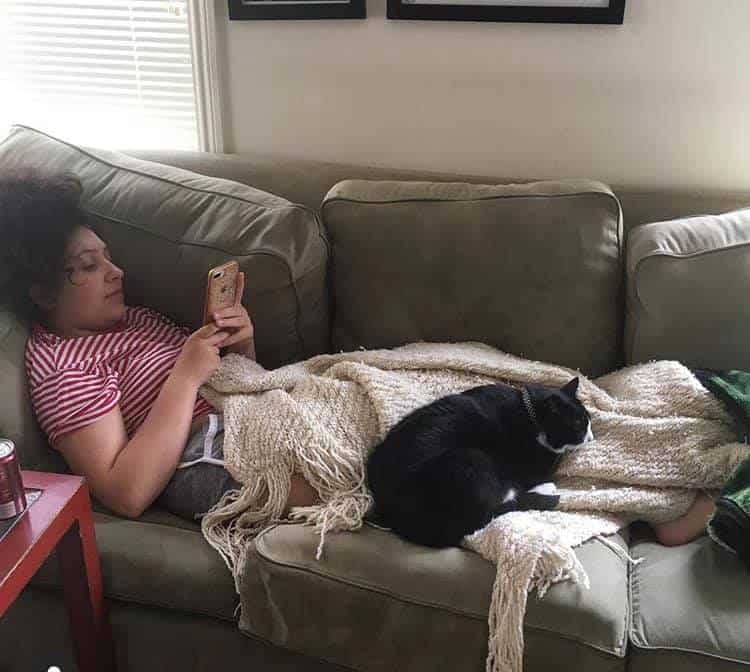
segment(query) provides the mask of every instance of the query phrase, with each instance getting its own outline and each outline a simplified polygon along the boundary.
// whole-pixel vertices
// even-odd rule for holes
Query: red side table
[[[25,488],[37,488],[43,491],[37,500],[32,504],[0,543],[0,619],[49,555],[55,550],[59,560],[63,584],[64,596],[69,618],[75,654],[80,672],[93,672],[116,670],[111,631],[104,602],[99,556],[96,544],[91,504],[87,485],[83,477],[32,471],[21,471]]]

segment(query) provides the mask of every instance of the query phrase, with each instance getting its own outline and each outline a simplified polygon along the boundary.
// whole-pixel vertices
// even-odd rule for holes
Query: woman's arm
[[[116,407],[90,425],[65,435],[59,440],[57,445],[73,472],[86,477],[93,496],[120,515],[134,518],[140,516],[159,495],[174,472],[188,438],[198,387],[174,369],[165,382],[148,415],[133,437],[128,441],[120,408]]]
[[[74,473],[85,476],[93,496],[117,514],[131,518],[138,518],[159,495],[174,472],[188,437],[196,391],[191,389],[189,381],[182,381],[178,375],[168,378],[145,421],[130,441],[127,440],[124,424],[119,405],[92,424],[63,436],[56,444]],[[285,511],[294,506],[309,506],[319,501],[318,494],[301,475],[295,473],[292,477],[291,490]]]
[[[219,365],[219,347],[228,334],[213,325],[207,325],[192,334],[185,342],[170,374],[164,383],[147,416],[132,438],[128,440],[119,406],[86,427],[64,435],[56,444],[74,472],[86,477],[94,496],[117,513],[129,517],[138,517],[159,495],[174,472],[188,438],[198,388]]]

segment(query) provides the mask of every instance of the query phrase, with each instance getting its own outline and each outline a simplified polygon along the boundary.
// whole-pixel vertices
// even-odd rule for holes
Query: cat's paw
[[[535,493],[524,493],[519,502],[519,510],[552,510],[556,509],[559,503],[560,497],[559,495],[542,495]]]
[[[518,500],[518,505],[521,510],[554,510],[559,503],[560,497],[557,493],[556,485],[552,482],[545,482],[537,485],[521,494]]]
[[[553,495],[557,494],[557,490],[556,486],[554,482],[544,482],[546,483],[541,483],[529,489],[528,492],[533,493],[537,493],[543,495]]]

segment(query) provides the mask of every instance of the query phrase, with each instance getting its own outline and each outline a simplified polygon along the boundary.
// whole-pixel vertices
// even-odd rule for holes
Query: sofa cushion
[[[183,521],[169,514],[153,510],[138,520],[129,520],[98,512],[94,514],[96,539],[101,561],[104,593],[106,597],[155,607],[161,607],[228,620],[235,620],[235,612],[238,601],[231,573],[220,556],[204,539],[198,525]],[[43,565],[31,581],[32,585],[44,588],[58,588],[62,586],[58,563],[53,554]]]
[[[707,669],[727,671],[750,665],[750,609],[750,573],[734,555],[719,546],[706,536],[682,546],[666,547],[654,541],[652,535],[643,535],[631,545],[631,555],[644,560],[631,569],[630,587],[632,618],[630,629],[630,640],[637,649],[631,649],[631,669],[635,671],[672,669],[679,670]]]
[[[9,311],[0,309],[0,379],[4,393],[0,399],[0,432],[3,437],[11,439],[17,448],[21,465],[25,469],[63,473],[69,471],[61,455],[49,447],[48,443],[37,422],[32,411],[24,362],[25,345],[29,334],[28,325]]]
[[[349,672],[344,669],[315,661],[269,645],[242,633],[234,623],[199,614],[188,614],[172,609],[154,607],[108,599],[108,615],[115,641],[116,667],[118,672],[315,672]],[[5,672],[50,672],[53,664],[64,672],[80,671],[67,624],[68,616],[62,592],[28,586],[3,616],[0,632],[1,670]]]
[[[328,534],[321,561],[314,559],[319,537],[309,526],[280,525],[263,532],[256,540],[240,579],[240,589],[256,596],[240,616],[240,627],[275,644],[364,672],[382,672],[394,670],[459,672],[484,670],[488,636],[487,621],[496,567],[476,554],[460,548],[438,550],[411,544],[389,532],[367,525],[360,532]],[[576,549],[592,583],[589,591],[567,581],[554,585],[542,600],[530,594],[525,625],[525,671],[555,669],[563,659],[569,669],[603,670],[624,669],[628,611],[626,566],[620,557],[597,540]],[[614,537],[624,547],[622,537]]]
[[[702,216],[649,224],[637,228],[630,233],[627,245],[627,282],[626,357],[629,363],[658,359],[676,359],[693,366],[705,368],[750,370],[750,312],[746,309],[750,288],[750,208],[717,216]]]
[[[612,190],[600,183],[580,180],[509,185],[478,185],[456,183],[346,180],[331,188],[321,209],[331,243],[334,319],[332,336],[334,349],[391,347],[411,341],[480,341],[523,357],[570,366],[592,376],[604,373],[621,364],[621,211]]]
[[[196,328],[201,321],[206,274],[211,267],[235,257],[246,275],[244,302],[256,326],[256,348],[259,361],[269,368],[329,350],[326,280],[328,248],[316,213],[279,197],[236,182],[206,176],[108,151],[83,149],[25,127],[15,127],[0,147],[0,171],[24,164],[35,164],[52,171],[73,171],[83,183],[83,205],[92,226],[108,243],[116,262],[125,269],[126,302],[131,305],[147,305],[171,317],[175,322]],[[46,450],[37,433],[10,438],[24,438],[20,456],[26,468],[48,468]],[[11,367],[23,361],[23,339],[14,331],[2,345],[2,355],[12,360]],[[15,399],[0,404],[0,431],[19,422],[16,416],[18,404]],[[31,423],[29,406],[24,398],[22,425]],[[8,334],[8,322],[0,322],[0,334]]]

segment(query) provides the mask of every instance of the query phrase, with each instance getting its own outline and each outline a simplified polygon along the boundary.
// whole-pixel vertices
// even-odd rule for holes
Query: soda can
[[[14,444],[8,439],[0,439],[0,519],[8,519],[20,514],[25,510],[27,504],[18,460]]]

